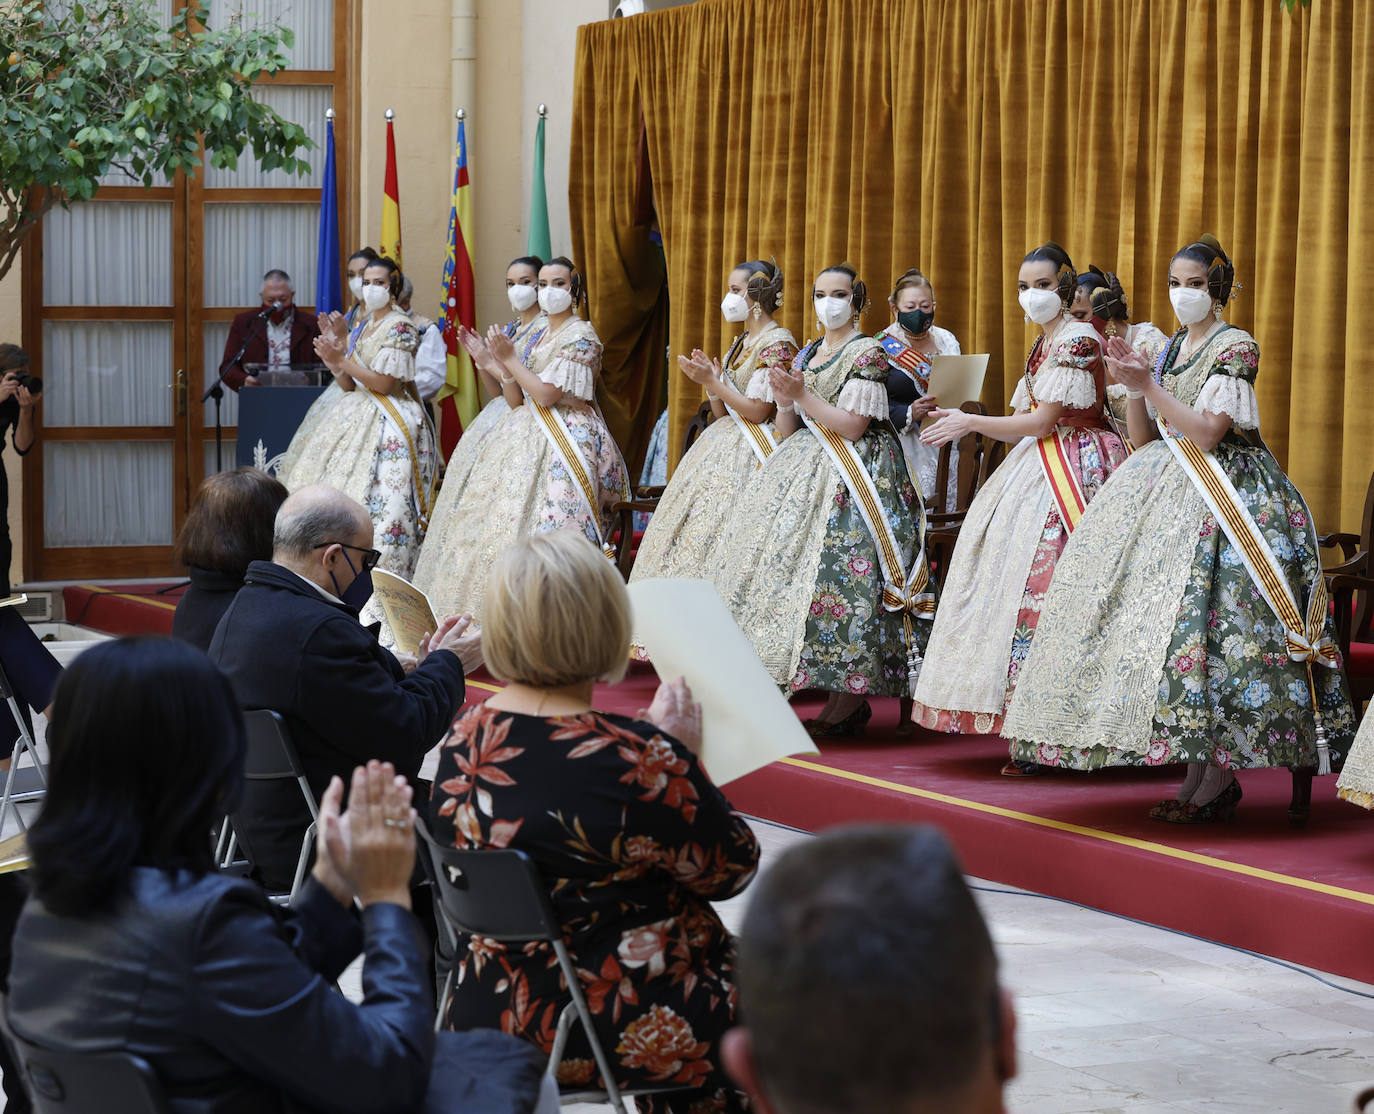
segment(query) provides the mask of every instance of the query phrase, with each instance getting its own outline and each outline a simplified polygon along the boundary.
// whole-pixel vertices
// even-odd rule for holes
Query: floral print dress
[[[640,1101],[641,1110],[699,1114],[748,1108],[718,1065],[718,1038],[735,1022],[734,944],[709,904],[741,892],[756,872],[759,850],[753,835],[689,750],[648,723],[597,712],[546,718],[500,711],[482,704],[463,712],[441,750],[430,808],[431,829],[439,842],[461,848],[516,848],[531,856],[546,881],[602,1044],[622,1086],[685,1086],[683,1093]],[[569,1000],[553,950],[545,944],[508,945],[472,936],[459,944],[459,978],[446,1020],[449,1029],[496,1028],[551,1051],[558,1015]],[[557,1075],[560,1083],[573,1089],[598,1082],[596,1066],[579,1026],[575,1025]]]
[[[1069,538],[1039,454],[1037,438],[1024,437],[1014,446],[975,498],[961,527],[943,586],[924,667],[916,688],[913,719],[930,730],[994,735],[998,730],[1041,619],[1041,604]],[[1073,322],[1061,325],[1053,338],[1038,337],[1027,360],[1026,371],[1010,404],[1015,412],[1029,411],[1036,401],[1062,405],[1058,427],[1071,468],[1086,500],[1092,501],[1127,454],[1123,441],[1109,427],[1103,412],[1105,372],[1100,338],[1090,325]]]
[[[1102,498],[1089,506],[1062,557],[1042,609],[1040,624],[1003,728],[1015,759],[1071,768],[1201,762],[1225,768],[1316,765],[1315,721],[1306,666],[1289,658],[1284,628],[1257,589],[1238,554],[1166,443],[1158,438],[1143,445],[1115,472]],[[1320,565],[1304,501],[1266,447],[1241,432],[1259,430],[1259,414],[1253,384],[1259,368],[1259,347],[1247,333],[1227,324],[1186,361],[1180,355],[1184,333],[1175,334],[1155,370],[1156,378],[1170,393],[1196,410],[1230,416],[1233,426],[1211,452],[1259,526],[1304,614]],[[1356,722],[1342,668],[1313,667],[1316,694],[1335,766],[1349,750]]]
[[[734,518],[735,529],[720,551],[722,597],[775,681],[788,688],[884,696],[908,694],[906,626],[902,613],[883,607],[883,580],[875,541],[819,439],[804,425],[785,439],[743,489]],[[888,414],[886,353],[869,337],[857,337],[827,359],[818,356],[819,342],[812,342],[798,354],[793,367],[803,372],[807,388],[825,401],[871,421],[866,432],[852,444],[875,486],[907,572],[920,552],[919,496]],[[930,623],[914,615],[910,625],[919,648],[924,646]]]

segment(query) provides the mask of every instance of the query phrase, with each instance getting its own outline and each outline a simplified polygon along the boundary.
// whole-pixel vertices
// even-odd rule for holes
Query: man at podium
[[[244,369],[257,365],[286,370],[292,365],[314,365],[318,363],[313,344],[320,331],[313,316],[297,312],[294,303],[294,288],[287,272],[273,268],[263,276],[260,307],[242,312],[234,318],[221,360],[221,367],[228,363],[223,379],[224,384],[237,391],[245,384],[257,385],[259,379]]]

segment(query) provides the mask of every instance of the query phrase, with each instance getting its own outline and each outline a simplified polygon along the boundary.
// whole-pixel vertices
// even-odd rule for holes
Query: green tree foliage
[[[203,152],[214,166],[233,169],[248,146],[262,168],[304,174],[310,169],[297,155],[313,145],[303,129],[252,98],[250,88],[258,77],[285,69],[294,37],[289,30],[273,26],[205,28],[206,8],[193,2],[165,26],[151,0],[0,0],[0,279],[9,271],[25,238],[49,208],[92,198],[102,175],[117,169],[150,187],[200,166]]]
[[[1296,11],[1301,7],[1310,7],[1312,0],[1280,0],[1281,8],[1290,14]]]

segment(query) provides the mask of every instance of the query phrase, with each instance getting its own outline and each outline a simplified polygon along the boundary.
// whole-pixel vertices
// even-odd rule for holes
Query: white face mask
[[[747,302],[743,296],[735,292],[731,292],[726,294],[720,305],[721,311],[725,321],[729,323],[738,323],[746,320],[748,313]]]
[[[1185,326],[1191,326],[1204,320],[1211,311],[1213,303],[1211,296],[1206,290],[1193,288],[1176,287],[1169,290],[1169,297],[1179,322]]]
[[[513,310],[517,312],[523,312],[533,306],[538,299],[538,292],[535,286],[525,284],[516,284],[507,288],[508,299]]]
[[[391,299],[389,288],[385,286],[368,285],[363,287],[362,292],[363,305],[370,311],[376,311],[389,303]]]
[[[546,314],[553,315],[563,312],[570,308],[572,304],[572,294],[567,288],[549,287],[540,287],[538,293],[538,302]]]
[[[1030,287],[1019,294],[1018,301],[1026,314],[1037,324],[1046,324],[1064,311],[1063,303],[1057,291]]]
[[[843,298],[831,297],[816,297],[814,301],[815,311],[820,322],[826,329],[837,329],[855,314],[851,300]]]
[[[348,286],[351,293],[355,299],[361,301],[363,294],[363,283],[361,275],[349,276],[348,282]]]

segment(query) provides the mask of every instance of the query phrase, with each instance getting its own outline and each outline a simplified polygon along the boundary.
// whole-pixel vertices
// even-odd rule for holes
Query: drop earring
[[[753,319],[756,321],[760,319],[762,315],[761,307],[756,302],[751,312]]]
[[[1217,302],[1214,306],[1214,317],[1217,322],[1221,322],[1223,318],[1223,310],[1221,302]]]

